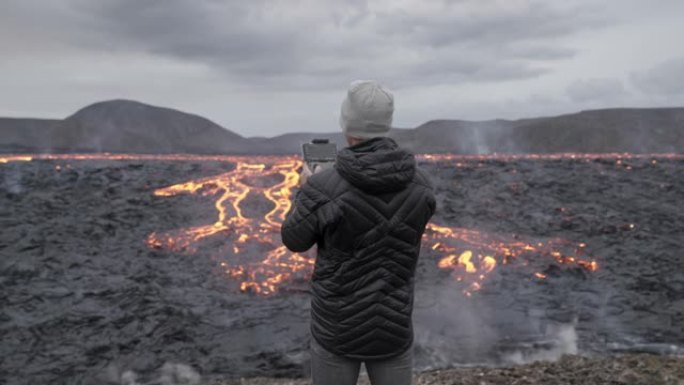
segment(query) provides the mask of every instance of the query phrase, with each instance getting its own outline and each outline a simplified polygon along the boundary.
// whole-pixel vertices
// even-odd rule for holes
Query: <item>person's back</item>
[[[425,226],[436,209],[432,186],[424,173],[417,167],[413,154],[398,147],[394,140],[384,136],[389,129],[388,114],[377,106],[378,91],[384,92],[390,97],[387,109],[392,108],[391,94],[374,83],[359,83],[368,88],[359,91],[358,84],[353,83],[342,110],[341,124],[352,145],[339,151],[334,168],[312,175],[301,187],[281,230],[283,242],[291,251],[305,251],[316,242],[318,250],[312,281],[311,327],[312,339],[312,373],[314,384],[356,384],[360,362],[365,361],[372,383],[410,383],[413,339],[412,315],[415,269]],[[391,366],[401,364],[403,368],[392,373]],[[357,124],[360,117],[364,124]]]

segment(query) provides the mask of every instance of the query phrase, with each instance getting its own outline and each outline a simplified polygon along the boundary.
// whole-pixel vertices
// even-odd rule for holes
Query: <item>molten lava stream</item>
[[[226,173],[170,186],[155,191],[154,195],[168,197],[183,194],[199,194],[218,197],[215,203],[217,218],[213,224],[177,230],[161,234],[153,233],[147,238],[148,246],[180,252],[196,253],[195,245],[204,239],[221,234],[229,238],[221,240],[224,245],[215,257],[221,261],[220,266],[228,276],[241,281],[240,286],[241,290],[264,294],[271,294],[277,291],[283,282],[310,275],[314,260],[299,253],[292,253],[283,246],[279,238],[280,226],[291,206],[292,192],[299,182],[298,170],[302,165],[301,161],[293,157],[281,157],[275,160],[267,158],[269,164],[242,159],[238,160],[235,169]],[[249,218],[244,216],[241,205],[249,194],[261,195],[273,204],[274,208],[260,218]],[[266,178],[280,176],[281,182],[265,187],[249,185],[244,181]],[[263,260],[253,261],[254,254],[264,255]]]
[[[303,163],[296,156],[208,156],[179,154],[161,155],[106,154],[77,154],[7,155],[0,157],[0,163],[25,162],[36,160],[71,160],[212,161],[229,162],[237,165],[232,171],[158,189],[153,194],[159,197],[171,197],[183,194],[217,197],[214,205],[218,216],[213,224],[179,229],[162,233],[151,233],[145,241],[149,247],[190,254],[196,254],[199,242],[217,238],[221,245],[213,256],[225,274],[240,281],[240,289],[264,295],[273,294],[292,281],[310,277],[315,258],[299,253],[292,253],[283,246],[279,237],[281,224],[290,208],[294,190],[300,181],[298,171]],[[511,237],[490,234],[470,229],[442,226],[430,222],[423,237],[424,246],[441,255],[436,267],[450,271],[455,279],[464,285],[463,293],[469,296],[481,288],[488,275],[501,265],[507,265],[527,255],[541,255],[558,264],[578,266],[587,271],[595,271],[598,267],[596,262],[580,253],[586,245],[582,243],[575,247],[576,252],[563,254],[561,250],[569,248],[569,242],[562,240],[552,240],[545,243],[524,242]],[[432,162],[457,162],[457,167],[468,161],[530,159],[618,159],[646,158],[683,159],[684,155],[678,154],[558,154],[480,155],[424,154],[417,158]],[[258,194],[272,203],[274,208],[259,218],[244,217],[241,205],[249,194]],[[256,186],[245,181],[263,180],[265,178],[279,179],[277,183],[265,186]],[[543,272],[533,272],[532,276],[542,280],[547,277]],[[254,260],[255,255],[263,258]]]
[[[184,229],[162,234],[151,234],[147,243],[152,247],[160,247],[179,252],[197,252],[193,246],[202,239],[220,234],[229,237],[222,242],[233,246],[223,246],[216,257],[222,260],[220,265],[227,275],[240,281],[241,290],[264,294],[273,294],[286,283],[298,278],[305,279],[311,275],[314,259],[305,255],[290,252],[280,241],[279,236],[281,224],[290,208],[294,189],[299,183],[298,170],[303,163],[292,157],[284,157],[268,163],[251,163],[245,160],[238,161],[235,169],[227,173],[171,186],[155,191],[155,195],[168,197],[186,193],[218,196],[215,205],[218,216],[216,222],[210,225]],[[553,247],[564,245],[565,241],[532,244],[513,239],[468,229],[440,226],[430,223],[423,238],[427,247],[444,255],[438,262],[438,268],[451,270],[456,280],[464,284],[463,292],[468,296],[481,288],[487,276],[500,264],[506,264],[526,253],[537,253],[551,257],[561,264],[575,264],[587,270],[596,270],[596,261],[582,259],[577,256],[564,256]],[[260,194],[274,204],[274,208],[261,218],[245,218],[240,207],[246,196],[253,193]],[[243,181],[276,176],[282,176],[281,182],[265,187],[248,185]],[[466,249],[448,246],[453,243],[466,245]],[[255,255],[265,255],[263,259],[255,261],[251,258]],[[536,277],[544,279],[543,273],[536,273]]]
[[[463,228],[440,226],[430,222],[422,239],[431,249],[444,255],[438,262],[438,268],[451,270],[453,277],[464,285],[463,293],[468,296],[481,288],[488,275],[500,265],[508,265],[518,260],[522,265],[529,265],[528,260],[522,260],[522,256],[541,256],[561,265],[567,265],[578,266],[586,271],[591,272],[598,269],[598,264],[593,259],[584,257],[577,253],[582,251],[586,245],[582,243],[575,245],[566,240],[556,239],[544,242],[524,242],[513,237],[509,237]],[[532,275],[539,279],[547,279],[546,273],[536,272]],[[563,255],[561,250],[574,249],[571,254]],[[454,243],[461,245],[461,247],[449,246]]]

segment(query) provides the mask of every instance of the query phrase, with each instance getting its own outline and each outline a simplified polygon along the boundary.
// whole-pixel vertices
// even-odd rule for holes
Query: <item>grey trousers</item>
[[[326,350],[311,337],[311,373],[313,385],[355,385],[359,376],[361,361],[344,358]],[[364,361],[369,378],[372,385],[411,385],[412,381],[413,355],[413,345],[404,354],[384,360],[372,360]]]

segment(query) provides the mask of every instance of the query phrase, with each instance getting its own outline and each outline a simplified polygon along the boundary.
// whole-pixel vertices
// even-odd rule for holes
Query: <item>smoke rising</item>
[[[17,167],[7,167],[5,172],[0,174],[0,186],[6,191],[12,194],[18,195],[22,193],[24,190],[21,180],[21,173]]]
[[[197,385],[201,382],[201,377],[198,372],[188,365],[180,363],[176,363],[166,362],[159,370],[157,377],[149,380],[141,380],[138,375],[132,370],[123,370],[114,364],[107,367],[101,379],[106,385]]]
[[[507,364],[515,364],[519,365],[539,361],[556,361],[566,354],[578,354],[577,344],[578,336],[575,328],[576,322],[568,324],[551,324],[548,328],[546,335],[547,341],[544,345],[537,342],[528,347],[522,347],[502,356],[502,361]]]
[[[197,385],[200,381],[200,375],[189,366],[184,364],[175,364],[166,362],[161,370],[162,373],[160,379],[161,385]]]
[[[414,312],[415,344],[419,359],[416,363],[417,370],[439,369],[467,364],[498,365],[523,364],[536,361],[555,361],[565,354],[578,354],[577,315],[570,316],[570,322],[558,322],[549,320],[546,310],[542,308],[516,309],[500,297],[491,295],[485,290],[471,297],[463,296],[457,282],[448,282],[424,292],[417,287]]]

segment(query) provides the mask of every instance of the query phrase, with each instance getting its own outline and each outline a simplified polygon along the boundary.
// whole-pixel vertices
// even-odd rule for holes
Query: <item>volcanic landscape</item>
[[[308,282],[315,259],[315,248],[305,253],[291,253],[280,243],[279,228],[295,193],[301,160],[294,156],[238,156],[58,154],[52,155],[5,155],[0,157],[0,334],[0,383],[102,384],[121,378],[121,373],[137,373],[139,381],[150,381],[165,363],[187,364],[207,379],[260,376],[297,377],[307,376],[309,303]],[[619,352],[684,353],[684,211],[684,157],[679,155],[575,154],[500,156],[439,155],[418,155],[419,165],[428,171],[437,189],[438,209],[425,234],[417,273],[414,317],[417,370],[474,365],[506,365],[576,353],[604,355]]]

